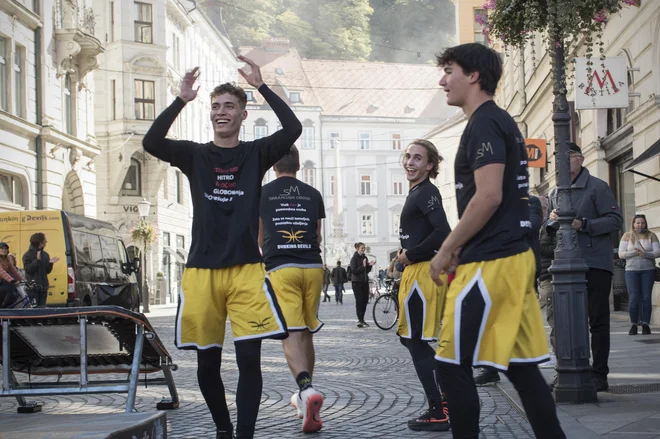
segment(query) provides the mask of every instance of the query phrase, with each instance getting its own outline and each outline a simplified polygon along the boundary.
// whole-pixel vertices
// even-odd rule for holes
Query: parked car
[[[36,211],[0,212],[0,240],[9,243],[12,252],[16,252],[18,265],[22,267],[22,255],[28,250],[31,235],[38,232],[44,233],[48,241],[45,249],[51,257],[59,257],[60,261],[54,264],[52,271],[48,276],[49,284],[46,306],[74,306],[117,305],[133,310],[139,310],[140,296],[136,274],[139,269],[139,259],[129,260],[125,246],[116,228],[110,223],[59,210],[41,210]]]

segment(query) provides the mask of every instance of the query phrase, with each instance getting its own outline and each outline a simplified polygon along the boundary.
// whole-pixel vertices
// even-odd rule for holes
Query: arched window
[[[121,196],[141,196],[141,165],[139,161],[135,158],[131,158],[130,166],[127,172],[123,184],[122,182]]]
[[[9,203],[24,206],[23,186],[20,178],[10,174],[0,173],[0,203]]]

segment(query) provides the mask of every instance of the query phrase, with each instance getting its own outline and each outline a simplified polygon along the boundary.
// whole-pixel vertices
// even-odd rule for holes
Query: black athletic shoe
[[[499,382],[501,379],[498,371],[490,368],[481,367],[474,378],[476,386],[482,386]]]
[[[650,335],[651,333],[651,331],[649,325],[643,324],[642,327],[642,335]]]
[[[607,391],[609,387],[609,385],[607,380],[608,379],[595,376],[592,376],[591,380],[597,392]]]
[[[408,421],[408,428],[415,431],[446,431],[450,429],[450,426],[447,407],[443,407],[442,409],[429,409],[418,417]]]
[[[638,326],[636,325],[632,325],[630,330],[629,331],[629,335],[637,335],[638,333]]]
[[[364,326],[362,322],[358,322],[357,325],[358,328],[363,328]]]
[[[361,321],[361,323],[363,326],[364,327],[369,327],[370,325],[364,321]]]

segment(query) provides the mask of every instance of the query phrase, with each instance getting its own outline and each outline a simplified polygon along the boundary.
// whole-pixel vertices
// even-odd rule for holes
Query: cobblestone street
[[[319,437],[331,439],[392,438],[451,438],[450,432],[438,433],[413,432],[407,429],[406,421],[425,409],[426,403],[408,353],[398,341],[394,330],[382,331],[371,322],[371,307],[368,311],[369,328],[357,329],[353,297],[346,296],[345,304],[321,303],[320,317],[326,324],[316,338],[317,364],[314,376],[315,387],[326,395],[322,415],[324,426]],[[150,319],[179,366],[174,375],[182,401],[180,408],[167,413],[169,438],[214,438],[214,426],[197,386],[195,352],[176,350],[173,345],[175,308],[165,308],[153,313]],[[268,341],[263,344],[262,363],[264,382],[263,398],[257,426],[257,438],[295,438],[310,437],[300,432],[300,423],[288,401],[296,386],[288,370],[280,342]],[[532,438],[531,427],[496,386],[480,389],[483,438]],[[43,413],[122,413],[126,395],[93,395],[84,397],[39,397],[44,404]],[[235,417],[234,396],[238,375],[232,343],[227,343],[223,360],[222,371],[231,412]],[[137,409],[142,412],[155,410],[155,405],[167,392],[165,387],[142,387],[138,391]],[[16,413],[15,399],[3,398],[0,402],[0,413]]]

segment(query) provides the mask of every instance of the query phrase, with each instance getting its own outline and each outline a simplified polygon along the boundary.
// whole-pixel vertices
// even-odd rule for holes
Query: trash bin
[[[625,278],[625,260],[619,258],[617,249],[614,250],[613,273],[612,283],[613,301],[614,311],[628,311],[628,295]]]

